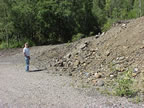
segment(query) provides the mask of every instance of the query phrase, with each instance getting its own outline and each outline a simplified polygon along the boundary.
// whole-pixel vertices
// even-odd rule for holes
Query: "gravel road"
[[[129,103],[127,99],[123,98],[114,97],[106,96],[100,94],[96,91],[92,89],[83,90],[79,90],[73,87],[72,85],[73,81],[70,77],[62,76],[57,75],[49,73],[49,70],[38,69],[33,66],[30,67],[31,72],[25,72],[24,69],[24,62],[23,55],[18,53],[19,54],[11,55],[6,57],[4,56],[0,56],[0,108],[143,108],[144,106],[144,105],[140,104],[141,105]]]

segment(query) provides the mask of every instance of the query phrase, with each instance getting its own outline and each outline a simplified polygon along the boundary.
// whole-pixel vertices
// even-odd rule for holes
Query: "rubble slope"
[[[36,58],[35,63],[38,67],[44,67],[48,69],[52,69],[56,71],[61,74],[65,73],[67,75],[71,76],[84,82],[90,85],[97,86],[103,86],[106,82],[115,78],[122,73],[130,69],[132,71],[132,75],[134,79],[136,79],[136,87],[141,90],[143,90],[143,85],[144,85],[143,81],[144,65],[144,55],[144,17],[142,17],[137,19],[126,21],[121,21],[116,23],[105,33],[98,35],[86,38],[73,43],[69,43],[55,46],[55,47],[49,50],[45,50],[45,51],[40,53]]]

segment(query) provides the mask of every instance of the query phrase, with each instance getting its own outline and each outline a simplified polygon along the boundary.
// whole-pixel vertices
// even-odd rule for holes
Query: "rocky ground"
[[[144,17],[142,17],[134,20],[124,21],[120,21],[115,23],[112,28],[105,33],[80,40],[76,42],[55,46],[54,48],[43,51],[45,52],[41,52],[40,51],[39,56],[37,56],[34,62],[34,64],[38,67],[42,67],[53,70],[57,73],[61,75],[64,74],[70,76],[74,78],[76,82],[81,82],[84,84],[82,85],[90,86],[106,88],[110,88],[110,92],[112,90],[112,86],[110,85],[115,85],[115,80],[121,76],[126,72],[130,72],[131,78],[134,81],[131,88],[136,91],[141,92],[139,93],[143,96],[144,88],[143,90],[144,85],[144,71],[143,67],[144,67],[143,63],[144,59],[143,55],[144,51],[144,25],[143,27],[144,21]],[[140,99],[143,101],[143,98]]]
[[[11,50],[4,51],[0,51],[0,104],[0,108],[140,108],[144,107],[143,103],[135,104],[134,104],[128,101],[128,99],[124,98],[115,97],[106,95],[103,95],[98,92],[96,88],[79,87],[75,86],[77,84],[71,75],[71,77],[68,77],[64,75],[64,74],[53,71],[53,68],[45,68],[35,67],[35,66],[31,64],[30,68],[30,72],[25,72],[24,69],[24,60],[22,52],[21,53],[22,49],[15,49],[15,51]],[[35,47],[31,48],[31,61],[33,64],[38,55],[42,52],[49,51],[47,50],[56,49],[54,48],[58,46],[43,46],[39,47]],[[55,53],[54,51],[53,54]]]

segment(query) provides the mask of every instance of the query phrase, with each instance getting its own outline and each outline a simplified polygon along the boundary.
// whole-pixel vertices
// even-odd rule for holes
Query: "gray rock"
[[[94,76],[96,78],[101,78],[102,77],[101,73],[95,73]]]
[[[109,50],[105,52],[105,55],[108,56],[110,55],[110,51]]]
[[[114,74],[113,76],[111,73],[110,78],[114,78]]]
[[[88,44],[84,44],[84,43],[80,45],[79,48],[80,49],[84,49],[87,45]]]
[[[105,32],[104,32],[100,35],[103,36],[104,36]]]
[[[91,74],[87,72],[84,72],[84,74],[88,79],[91,75]]]
[[[63,67],[64,66],[63,61],[59,61],[57,64],[54,65],[57,66]]]
[[[124,60],[126,58],[123,56],[121,57],[117,57],[116,61],[117,60]]]
[[[138,68],[134,68],[133,72],[136,73],[140,70]]]
[[[89,41],[85,41],[84,44],[88,45],[89,43]]]
[[[102,80],[98,80],[96,84],[98,86],[104,86],[104,81]]]
[[[74,63],[74,67],[78,67],[80,63],[79,59],[78,61],[77,59]]]
[[[126,24],[122,24],[122,26],[121,24],[122,28],[126,28]]]
[[[121,71],[121,65],[118,64],[116,65],[115,66],[116,71]]]
[[[100,37],[100,35],[96,35],[95,37],[96,39]]]
[[[64,57],[64,58],[69,59],[72,55],[73,54],[69,53],[65,56]]]

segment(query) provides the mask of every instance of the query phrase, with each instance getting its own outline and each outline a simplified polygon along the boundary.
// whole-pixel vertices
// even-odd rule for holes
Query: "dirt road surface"
[[[74,82],[72,81],[71,77],[62,76],[51,74],[48,72],[49,70],[38,69],[31,65],[30,70],[32,71],[30,72],[25,72],[24,67],[24,59],[22,54],[20,53],[19,53],[7,56],[0,56],[0,108],[140,108],[144,107],[141,103],[141,105],[129,103],[127,99],[123,98],[112,97],[106,96],[100,94],[96,91],[91,89],[85,90],[79,90],[70,85]]]

